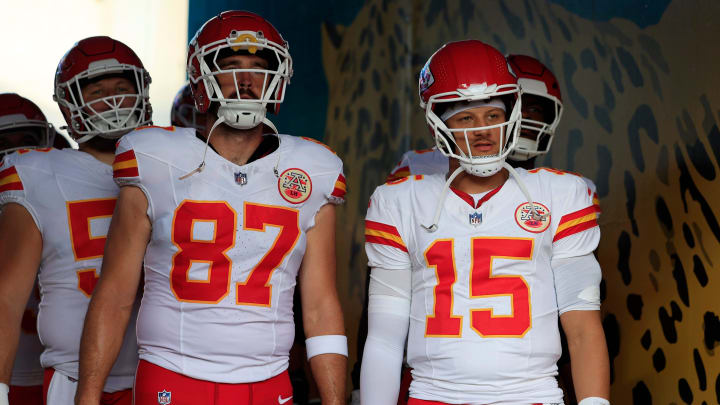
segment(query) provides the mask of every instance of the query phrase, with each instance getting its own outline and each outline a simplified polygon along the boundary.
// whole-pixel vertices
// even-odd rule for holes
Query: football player
[[[420,99],[439,151],[449,157],[449,171],[399,178],[375,189],[366,218],[366,249],[371,269],[368,334],[361,372],[361,399],[363,404],[392,404],[397,401],[401,367],[406,337],[408,364],[413,368],[409,404],[517,404],[562,403],[562,393],[555,379],[560,351],[558,316],[567,335],[571,359],[580,366],[573,368],[576,393],[581,405],[609,404],[609,361],[599,313],[600,268],[593,255],[599,239],[596,211],[584,181],[576,175],[551,169],[533,170],[515,169],[505,161],[518,144],[521,130],[521,90],[504,57],[489,45],[473,40],[447,43],[430,58],[420,74]]]
[[[287,43],[270,23],[254,13],[228,10],[206,22],[189,44],[188,71],[196,107],[208,120],[202,133],[180,127],[141,129],[122,138],[116,152],[114,177],[121,190],[108,239],[103,271],[87,317],[82,345],[79,404],[93,403],[119,345],[108,338],[124,331],[144,266],[144,293],[137,326],[140,359],[134,389],[134,404],[286,404],[293,395],[286,367],[294,333],[292,298],[297,279],[300,288],[307,353],[324,404],[344,404],[347,348],[341,309],[335,286],[335,205],[344,201],[345,187],[341,160],[321,143],[288,135],[277,135],[265,111],[277,114],[293,69]]]
[[[515,54],[506,58],[522,89],[522,114],[520,135],[514,150],[508,156],[507,161],[512,166],[531,170],[535,168],[536,157],[548,153],[562,114],[563,108],[561,92],[555,75],[540,61],[530,56]],[[407,151],[403,156],[400,163],[392,170],[386,181],[391,182],[399,180],[412,174],[423,174],[446,173],[449,168],[449,158],[436,147],[428,149]],[[601,212],[594,182],[588,178],[582,177],[588,187],[588,191],[593,197],[593,202],[598,214]],[[563,385],[571,387],[569,373],[560,373],[568,376],[562,379]],[[565,364],[565,350],[560,362]],[[359,399],[359,389],[352,393]],[[366,336],[362,335],[359,339],[364,343]],[[567,395],[572,399],[573,393],[568,391]],[[408,386],[404,382],[401,387]],[[366,328],[360,328],[366,333]]]
[[[37,334],[36,322],[39,299],[39,291],[35,285],[22,315],[19,341],[15,355],[8,396],[11,405],[42,405],[42,393],[43,369],[40,363],[40,358],[43,348]],[[0,94],[0,155],[5,155],[21,149],[44,148],[52,146],[56,134],[54,128],[47,120],[39,107],[29,100],[14,93]],[[0,391],[5,392],[7,387],[0,383]],[[0,403],[3,403],[2,393],[0,393]]]
[[[40,149],[20,151],[5,157],[0,173],[0,257],[4,258],[0,265],[0,322],[4,325],[0,332],[0,382],[7,383],[17,344],[23,311],[37,274],[41,295],[38,319],[38,332],[44,348],[40,361],[44,369],[44,392],[46,405],[72,403],[78,379],[79,344],[84,318],[100,269],[107,230],[119,190],[111,178],[115,143],[121,135],[150,121],[148,90],[150,78],[136,54],[124,44],[109,37],[90,37],[76,43],[61,60],[56,71],[54,97],[64,116],[70,133],[80,145],[80,149]],[[112,337],[122,343],[122,351],[105,386],[101,388],[104,403],[130,404],[134,370],[137,364],[137,348],[134,333]]]

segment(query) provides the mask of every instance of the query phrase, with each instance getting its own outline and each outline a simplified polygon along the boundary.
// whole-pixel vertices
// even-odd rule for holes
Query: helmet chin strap
[[[188,178],[193,175],[200,172],[204,169],[205,165],[206,156],[209,144],[210,137],[215,129],[226,120],[224,116],[219,116],[219,118],[213,125],[208,133],[206,140],[206,144],[204,149],[203,158],[201,162],[197,168],[180,177],[179,176],[179,180],[183,180]]]
[[[495,174],[501,170],[504,163],[504,159],[490,164],[485,164],[471,163],[463,161],[459,161],[460,167],[470,174],[475,176],[482,177],[489,177]]]
[[[218,118],[213,125],[208,133],[206,144],[204,149],[203,158],[200,164],[197,168],[186,174],[180,177],[179,176],[179,180],[183,180],[188,178],[193,175],[200,172],[204,169],[205,165],[206,156],[209,145],[209,141],[212,134],[215,129],[220,125],[224,123],[234,128],[241,129],[245,129],[247,128],[237,128],[236,126],[230,125],[226,120],[228,115],[224,114],[220,114],[220,110],[224,107],[220,107],[218,114]],[[261,123],[267,126],[277,134],[277,130],[275,126],[271,121],[264,117],[264,112],[262,117]],[[277,177],[277,163],[274,171]],[[247,129],[253,128],[259,124],[254,126]],[[264,110],[264,107],[261,108]]]
[[[545,220],[548,216],[548,214],[540,214],[536,211],[534,202],[527,188],[516,171],[509,163],[505,162],[502,166],[513,176],[521,191],[527,200],[530,206],[531,217],[535,220]]]
[[[265,118],[263,118],[262,123],[272,130],[274,134],[278,134],[278,131],[274,124],[269,119]]]
[[[442,210],[443,204],[448,193],[452,182],[464,169],[463,167],[458,167],[448,178],[444,186],[440,197],[437,204],[434,217],[431,224],[429,226],[421,225],[426,231],[431,232],[435,232],[438,228],[438,223],[440,215]]]
[[[246,130],[254,128],[264,122],[266,113],[266,108],[264,103],[252,102],[234,102],[225,104],[220,106],[217,113],[219,118],[224,119],[224,123],[229,126],[236,129]]]
[[[422,225],[420,226],[429,232],[435,232],[438,228],[438,224],[444,202],[448,193],[452,182],[462,171],[466,171],[470,174],[474,174],[463,167],[462,163],[448,178],[444,186],[440,197],[438,200],[434,216],[432,222],[429,226]],[[518,186],[530,205],[530,212],[534,220],[545,220],[548,216],[548,214],[539,214],[535,208],[534,202],[527,188],[514,168],[508,162],[503,162],[495,172],[499,171],[501,168],[505,168],[514,178]]]

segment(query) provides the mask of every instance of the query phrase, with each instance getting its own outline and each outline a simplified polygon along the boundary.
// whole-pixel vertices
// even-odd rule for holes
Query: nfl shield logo
[[[167,405],[171,404],[171,392],[170,392],[163,390],[162,392],[158,392],[158,404],[163,405]]]
[[[469,223],[474,226],[477,226],[481,224],[482,220],[482,213],[477,212],[469,214]]]
[[[235,180],[237,184],[241,185],[245,185],[247,182],[247,174],[240,172],[236,172],[238,173],[234,173]]]

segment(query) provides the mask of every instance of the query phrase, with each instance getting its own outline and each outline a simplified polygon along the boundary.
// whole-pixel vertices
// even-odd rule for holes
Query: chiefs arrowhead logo
[[[544,232],[550,224],[551,217],[550,216],[550,212],[548,208],[542,204],[536,202],[534,203],[535,211],[542,217],[538,218],[533,218],[529,202],[525,203],[521,204],[516,208],[515,215],[516,223],[523,229],[529,232],[536,233]]]
[[[278,180],[278,189],[282,197],[287,201],[294,204],[299,204],[307,200],[311,194],[312,190],[312,183],[309,175],[303,170],[296,168],[293,168],[283,171]]]

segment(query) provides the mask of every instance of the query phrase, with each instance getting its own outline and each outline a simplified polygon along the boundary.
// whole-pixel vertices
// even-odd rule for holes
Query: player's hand
[[[0,405],[9,405],[9,401],[8,397],[9,389],[8,385],[3,383],[0,383]]]

